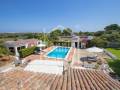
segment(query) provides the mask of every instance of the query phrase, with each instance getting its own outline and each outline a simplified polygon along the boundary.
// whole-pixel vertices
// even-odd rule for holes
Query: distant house
[[[71,46],[77,48],[86,48],[86,47],[88,43],[88,41],[92,40],[93,38],[93,36],[79,36],[74,35],[70,36],[61,36],[59,37],[59,41],[64,41],[71,42]]]
[[[16,56],[20,55],[19,54],[19,52],[18,54],[19,50],[30,47],[40,45],[38,44],[42,44],[42,41],[35,39],[27,39],[25,40],[11,41],[6,41],[5,44],[6,47],[10,52],[15,53]]]

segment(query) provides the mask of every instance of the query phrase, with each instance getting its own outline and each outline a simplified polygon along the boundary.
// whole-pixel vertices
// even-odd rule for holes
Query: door
[[[78,42],[75,42],[75,48],[79,47],[78,46]]]

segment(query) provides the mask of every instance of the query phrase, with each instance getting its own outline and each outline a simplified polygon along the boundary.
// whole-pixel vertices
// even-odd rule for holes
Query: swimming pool
[[[47,57],[51,58],[55,58],[62,59],[66,58],[67,55],[70,49],[71,48],[65,47],[57,47],[51,51],[47,54]]]

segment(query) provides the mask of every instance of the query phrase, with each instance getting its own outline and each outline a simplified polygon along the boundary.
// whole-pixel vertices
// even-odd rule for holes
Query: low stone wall
[[[119,59],[117,57],[107,50],[104,49],[104,52],[113,59]]]

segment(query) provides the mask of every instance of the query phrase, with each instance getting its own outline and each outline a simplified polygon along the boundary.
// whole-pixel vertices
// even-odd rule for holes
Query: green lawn
[[[120,59],[120,48],[116,49],[112,48],[107,48],[108,52],[109,51]]]

